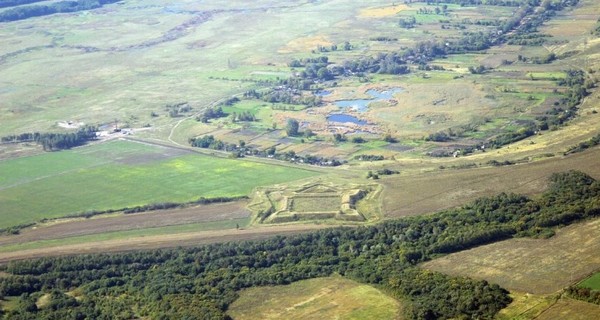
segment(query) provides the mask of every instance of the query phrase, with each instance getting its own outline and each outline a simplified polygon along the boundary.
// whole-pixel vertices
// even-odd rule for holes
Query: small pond
[[[363,120],[361,120],[353,116],[344,114],[333,114],[327,117],[327,121],[331,122],[346,123],[353,123],[359,125],[363,125],[367,124],[367,122]]]
[[[358,112],[365,112],[368,110],[368,106],[371,102],[392,99],[394,94],[404,91],[402,88],[394,88],[381,91],[371,89],[366,92],[373,99],[367,99],[345,100],[337,101],[335,104],[343,110],[350,108]]]

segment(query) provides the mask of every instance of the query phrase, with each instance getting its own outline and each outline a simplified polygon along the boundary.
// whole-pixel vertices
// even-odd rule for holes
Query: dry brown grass
[[[153,235],[122,238],[84,243],[61,245],[53,247],[29,249],[11,252],[0,252],[0,264],[10,261],[52,256],[62,256],[80,254],[88,254],[102,252],[117,252],[186,246],[194,246],[212,243],[218,243],[231,241],[264,239],[278,235],[284,235],[301,233],[329,227],[325,225],[309,225],[296,224],[292,225],[278,226],[243,229],[214,230],[161,235]]]
[[[309,52],[312,50],[316,49],[319,45],[327,47],[333,44],[326,36],[322,35],[316,35],[312,36],[301,37],[296,39],[289,42],[283,47],[278,50],[279,53],[292,53],[296,52],[301,53]]]
[[[509,306],[499,312],[496,317],[499,320],[518,320],[533,319],[554,304],[558,299],[554,296],[535,295],[527,293],[511,292],[510,296],[513,300]]]
[[[570,320],[587,320],[598,319],[600,316],[600,306],[572,299],[560,299],[556,303],[536,317],[534,318],[537,320],[563,320],[561,319]]]
[[[510,293],[514,301],[506,308],[502,310],[497,314],[496,319],[501,320],[526,320],[531,319],[554,320],[558,319],[579,320],[598,319],[598,315],[600,311],[600,306],[555,295],[537,295],[515,292]]]
[[[492,195],[502,192],[511,192],[529,195],[534,195],[543,192],[547,185],[547,179],[552,173],[567,171],[573,169],[581,170],[596,178],[600,178],[600,169],[597,160],[600,155],[600,148],[566,157],[555,157],[523,164],[501,167],[487,167],[461,170],[457,169],[436,170],[434,161],[430,172],[408,174],[380,180],[385,186],[383,206],[387,217],[397,217],[427,213],[458,206],[480,197]],[[409,166],[424,165],[420,163],[412,164],[408,162],[404,166],[397,167],[402,171],[411,170]],[[472,163],[480,163],[480,159],[474,158]]]
[[[400,4],[402,5],[395,5],[383,7],[379,7],[367,8],[360,11],[359,17],[364,18],[379,18],[393,16],[397,14],[402,11],[409,9],[407,5]]]
[[[553,19],[546,23],[541,32],[557,37],[572,37],[589,35],[589,32],[596,23],[598,18],[597,14],[597,10],[600,9],[600,6],[596,0],[584,0],[573,10],[567,10],[559,12],[556,18]]]
[[[508,289],[539,294],[547,294],[555,292],[587,276],[598,268],[600,264],[600,241],[600,219],[595,219],[564,228],[558,231],[555,237],[548,239],[513,239],[458,252],[423,264],[421,267],[449,274],[467,276],[496,283]]]
[[[151,228],[203,222],[219,221],[232,219],[249,218],[250,212],[245,208],[246,202],[240,202],[227,203],[197,206],[188,208],[168,210],[161,210],[132,214],[103,215],[88,219],[61,219],[23,230],[18,235],[0,236],[0,245],[18,244],[27,242],[62,238],[118,231]]]

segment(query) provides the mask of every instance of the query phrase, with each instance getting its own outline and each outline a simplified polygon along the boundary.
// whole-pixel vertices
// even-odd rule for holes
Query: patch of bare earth
[[[268,238],[277,235],[286,235],[307,232],[328,227],[325,225],[307,225],[296,224],[290,225],[244,229],[237,229],[219,230],[163,235],[133,237],[124,239],[117,239],[79,244],[65,245],[46,248],[22,250],[21,251],[0,253],[0,264],[15,260],[54,256],[63,256],[81,254],[87,254],[103,252],[119,252],[150,249],[192,246],[231,241],[250,240],[256,240]]]
[[[249,217],[250,213],[245,207],[245,201],[204,205],[180,209],[151,211],[142,213],[126,214],[85,219],[60,220],[48,224],[22,230],[19,235],[5,236],[0,236],[0,246],[34,241],[55,239],[117,231],[140,229],[204,222],[208,222],[244,218]]]
[[[503,241],[452,254],[424,263],[421,267],[453,275],[468,276],[473,278],[482,279],[495,283],[511,290],[540,294],[547,294],[555,292],[589,275],[600,267],[600,219],[595,219],[560,229],[555,237],[548,239],[530,239],[522,238]]]

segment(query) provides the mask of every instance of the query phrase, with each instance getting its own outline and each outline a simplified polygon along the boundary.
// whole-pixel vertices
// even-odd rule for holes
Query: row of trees
[[[0,1],[0,8],[12,7],[21,5],[30,4],[32,3],[44,1],[45,0],[2,0],[4,1]]]
[[[191,112],[193,108],[192,108],[190,104],[186,102],[179,102],[181,103],[169,104],[165,105],[165,111],[167,111],[170,117],[175,118],[175,117],[179,117],[186,113]]]
[[[118,2],[120,0],[85,0],[63,1],[54,2],[42,5],[31,5],[17,6],[18,4],[37,2],[39,1],[26,1],[12,0],[5,4],[3,3],[4,6],[15,6],[9,9],[0,12],[0,22],[4,22],[21,20],[33,17],[43,16],[58,13],[66,13],[99,8],[107,4]]]
[[[346,162],[331,158],[322,157],[311,155],[298,155],[293,151],[281,152],[277,152],[276,148],[272,147],[265,150],[261,150],[257,148],[246,145],[244,141],[241,141],[237,144],[224,142],[211,135],[207,135],[202,137],[192,138],[188,142],[194,147],[230,152],[234,158],[247,156],[251,156],[271,158],[278,160],[320,166],[338,166]]]
[[[577,115],[578,107],[582,100],[589,94],[588,90],[595,86],[595,82],[587,77],[584,71],[571,69],[566,71],[566,78],[558,80],[558,85],[567,87],[566,96],[556,103],[557,106],[545,112],[545,114],[536,118],[536,122],[541,130],[545,130],[563,125],[563,124],[572,119]]]
[[[517,236],[548,234],[549,227],[567,224],[577,220],[600,216],[600,183],[583,173],[572,171],[553,175],[549,190],[538,199],[512,194],[503,194],[477,200],[463,207],[425,216],[411,217],[363,227],[329,229],[300,235],[275,237],[267,240],[225,243],[190,248],[38,259],[12,262],[1,268],[6,274],[0,278],[0,296],[17,296],[17,306],[4,317],[12,319],[121,319],[141,318],[164,319],[227,319],[227,308],[237,297],[238,290],[254,286],[287,284],[299,280],[331,275],[337,273],[361,282],[379,286],[403,301],[407,319],[469,318],[490,319],[511,301],[507,291],[494,284],[462,277],[453,277],[418,268],[417,264],[439,255]],[[34,301],[48,292],[48,306],[38,308]],[[74,301],[62,294],[75,289],[79,297]]]
[[[565,292],[569,297],[587,302],[596,304],[600,306],[600,290],[596,290],[588,288],[572,286],[565,290]]]
[[[66,149],[82,145],[91,140],[96,139],[97,126],[86,125],[75,132],[63,133],[41,133],[37,132],[33,133],[25,133],[17,135],[13,135],[2,137],[1,140],[4,143],[34,142],[42,146],[45,151],[52,151]]]
[[[600,134],[597,134],[597,135],[593,137],[588,140],[582,142],[575,146],[570,147],[565,153],[565,155],[581,152],[589,148],[596,146],[600,144]]]
[[[221,106],[219,106],[215,108],[210,107],[205,110],[204,112],[196,117],[196,120],[201,122],[203,123],[207,123],[212,119],[217,119],[219,118],[228,116],[223,110]]]
[[[313,94],[307,94],[302,92],[301,90],[308,90],[310,87],[310,83],[291,79],[286,80],[281,80],[278,84],[278,86],[265,91],[250,90],[244,93],[243,97],[247,99],[259,99],[271,103],[281,103],[293,105],[304,105],[308,107],[312,107],[320,105],[322,102],[322,98]]]

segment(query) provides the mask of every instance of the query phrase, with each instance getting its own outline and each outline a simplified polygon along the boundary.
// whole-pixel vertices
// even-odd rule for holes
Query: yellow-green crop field
[[[117,209],[160,202],[188,202],[199,198],[246,196],[255,187],[310,177],[316,173],[306,170],[241,160],[216,158],[179,150],[124,141],[114,141],[98,145],[88,146],[69,151],[50,153],[0,162],[0,200],[2,228],[37,221],[44,218],[55,218],[93,210]]]

